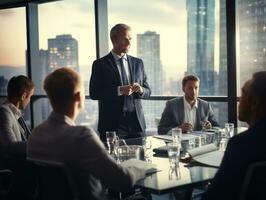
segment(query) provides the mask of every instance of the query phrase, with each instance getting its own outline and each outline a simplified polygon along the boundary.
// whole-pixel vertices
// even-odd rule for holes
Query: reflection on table
[[[213,178],[217,170],[216,168],[205,167],[201,166],[188,166],[188,164],[180,162],[179,167],[176,172],[170,169],[169,161],[167,157],[157,157],[152,153],[152,149],[165,145],[165,143],[163,140],[155,138],[150,136],[146,138],[151,141],[152,148],[147,150],[146,154],[150,156],[146,159],[147,161],[157,165],[159,171],[151,175],[146,177],[145,179],[138,182],[137,186],[150,193],[157,194],[163,194],[167,193],[181,189],[190,188],[190,189],[196,186],[206,183]],[[143,139],[138,138],[134,139],[127,140],[127,145],[138,144],[142,144]]]

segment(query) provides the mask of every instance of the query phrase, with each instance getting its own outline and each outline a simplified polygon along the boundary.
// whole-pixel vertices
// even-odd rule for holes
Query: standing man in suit
[[[151,91],[147,82],[147,78],[144,69],[143,61],[140,59],[127,54],[131,44],[131,28],[125,24],[117,24],[110,30],[110,36],[113,46],[112,51],[107,55],[93,62],[92,71],[90,82],[90,97],[95,100],[99,100],[99,112],[98,129],[102,140],[105,140],[105,131],[116,131],[119,137],[124,138],[131,138],[144,136],[146,126],[141,101],[142,98],[149,98]]]
[[[69,68],[60,68],[46,77],[44,83],[44,88],[52,105],[53,111],[50,115],[47,120],[34,129],[29,139],[27,149],[27,155],[28,159],[32,160],[63,164],[72,170],[81,172],[78,174],[73,172],[74,179],[79,187],[77,188],[80,196],[84,199],[104,199],[102,185],[121,191],[126,191],[132,189],[132,186],[140,179],[145,177],[145,171],[135,167],[125,168],[117,164],[115,160],[110,156],[94,130],[83,126],[77,126],[74,121],[84,108],[85,96],[83,83],[78,73]]]
[[[173,128],[178,127],[182,129],[182,132],[187,132],[193,130],[201,130],[203,127],[207,129],[212,128],[212,126],[219,126],[219,125],[215,118],[213,110],[211,106],[208,102],[198,98],[199,88],[200,81],[199,78],[193,75],[189,75],[184,77],[182,81],[182,89],[184,93],[183,97],[171,99],[172,100],[167,101],[166,106],[162,114],[161,120],[160,120],[158,128],[158,134],[165,134]]]
[[[231,138],[228,143],[224,156],[219,169],[211,183],[207,191],[203,197],[203,200],[213,200],[211,199],[221,200],[225,199],[230,200],[240,199],[241,190],[248,167],[253,163],[266,160],[265,148],[266,134],[266,93],[266,71],[261,71],[254,74],[252,78],[246,82],[242,88],[242,92],[239,103],[239,113],[238,117],[240,121],[247,122],[249,126],[248,130]],[[254,196],[250,199],[265,199],[265,192],[261,191],[264,196]]]
[[[0,107],[0,151],[4,154],[21,155],[25,155],[26,151],[26,142],[28,137],[30,133],[29,129],[26,124],[22,117],[22,111],[27,105],[30,101],[31,96],[33,95],[34,89],[34,85],[32,81],[25,76],[21,75],[17,76],[11,78],[8,83],[7,88],[7,101],[3,103]]]

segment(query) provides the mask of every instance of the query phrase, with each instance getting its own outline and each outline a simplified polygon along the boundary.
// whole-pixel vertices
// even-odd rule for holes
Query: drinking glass
[[[142,140],[144,155],[144,160],[149,162],[151,160],[149,159],[152,147],[152,143],[151,139],[147,137],[143,137]]]
[[[116,132],[114,131],[107,131],[106,134],[106,139],[108,148],[109,154],[114,155],[115,155],[115,151],[117,143],[118,137],[117,139]]]
[[[234,135],[234,123],[225,123],[225,131],[227,131],[228,138],[229,137],[233,137]]]
[[[169,158],[170,168],[175,168],[179,166],[180,153],[180,149],[181,145],[177,143],[168,143],[167,146],[168,156]]]
[[[168,177],[169,175],[169,180],[179,180],[181,177],[180,168],[178,167],[174,167],[176,168],[170,168],[169,171]]]
[[[182,134],[182,129],[180,128],[173,128],[172,131],[172,142],[177,144],[180,145],[181,144]]]

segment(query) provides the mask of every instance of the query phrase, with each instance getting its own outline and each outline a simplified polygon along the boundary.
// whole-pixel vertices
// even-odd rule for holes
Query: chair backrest
[[[0,172],[0,199],[2,199],[6,198],[7,195],[12,185],[13,178],[14,178],[13,176],[13,172],[11,170],[7,169],[1,169]]]
[[[266,198],[266,161],[260,161],[262,162],[257,162],[252,164],[249,166],[245,177],[243,182],[243,186],[240,195],[240,200],[265,200]]]
[[[38,175],[39,183],[39,199],[42,200],[55,200],[59,199],[70,200],[79,200],[78,195],[77,188],[72,178],[72,176],[68,168],[64,165],[60,163],[49,162],[43,161],[30,161],[33,165]]]

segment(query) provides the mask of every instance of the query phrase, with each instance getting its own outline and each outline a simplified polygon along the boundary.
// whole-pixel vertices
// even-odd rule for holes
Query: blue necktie
[[[124,97],[124,101],[123,110],[124,112],[128,111],[130,112],[134,111],[134,103],[133,96],[132,94],[128,96],[126,96]],[[128,85],[129,83],[129,81],[126,73],[124,64],[123,59],[122,57],[120,60],[119,58],[121,73],[122,85]]]

